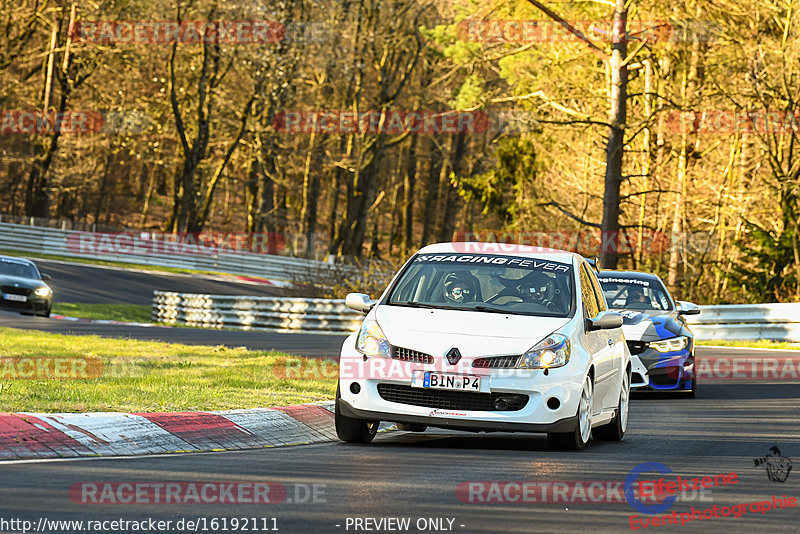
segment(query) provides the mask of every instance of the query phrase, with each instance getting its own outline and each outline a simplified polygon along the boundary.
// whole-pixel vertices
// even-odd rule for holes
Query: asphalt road
[[[152,301],[152,291],[157,290],[209,294],[270,296],[280,293],[276,287],[265,284],[241,282],[234,279],[225,280],[220,277],[209,277],[197,275],[146,272],[109,267],[64,262],[33,259],[41,271],[54,277],[49,284],[53,289],[55,302],[150,305]]]
[[[622,443],[594,442],[583,452],[550,452],[544,436],[515,434],[463,434],[434,430],[419,434],[394,432],[380,435],[371,446],[358,446],[336,443],[237,452],[122,459],[104,459],[7,464],[0,466],[0,519],[26,519],[123,520],[199,518],[275,518],[280,533],[367,532],[346,527],[348,518],[411,518],[410,532],[441,532],[433,529],[417,530],[415,522],[420,518],[453,518],[453,532],[499,533],[504,532],[626,532],[633,510],[627,502],[515,503],[490,504],[460,501],[455,490],[464,481],[587,481],[623,481],[635,465],[658,461],[683,477],[700,477],[737,472],[737,482],[675,503],[671,508],[677,513],[771,499],[772,495],[800,497],[800,472],[791,472],[785,483],[771,482],[763,468],[755,467],[753,459],[765,456],[774,445],[797,463],[800,456],[800,383],[732,383],[704,384],[696,398],[634,398],[631,406],[629,431]],[[172,481],[279,482],[288,488],[289,502],[266,505],[238,504],[136,504],[74,504],[67,495],[71,485],[80,482],[157,482]],[[647,532],[675,532],[778,533],[798,532],[799,508],[746,513],[743,517],[713,518],[678,526],[650,527]],[[318,502],[296,502],[295,491],[303,498],[307,491],[294,485],[318,484]]]

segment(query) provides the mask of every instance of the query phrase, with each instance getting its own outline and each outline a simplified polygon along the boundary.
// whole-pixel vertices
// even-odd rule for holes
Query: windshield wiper
[[[482,305],[477,305],[467,309],[480,311],[482,312],[499,313],[506,314],[525,315],[529,315],[529,314],[521,312],[509,310],[493,307]]]
[[[414,301],[404,301],[400,302],[390,302],[390,304],[395,305],[401,306],[422,308],[439,309],[440,307],[435,305]]]
[[[465,311],[472,311],[476,309],[472,307],[464,307],[443,305],[439,305],[414,301],[402,301],[400,302],[391,302],[388,304],[400,306],[423,308],[430,309],[448,310]]]

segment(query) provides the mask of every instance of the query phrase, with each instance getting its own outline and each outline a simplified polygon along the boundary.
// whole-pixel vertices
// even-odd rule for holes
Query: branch
[[[601,48],[596,45],[578,30],[557,14],[545,6],[537,0],[526,0],[532,5],[543,12],[549,17],[566,29],[569,32],[585,43],[592,51],[596,55],[603,60],[607,60],[609,57],[607,53]]]
[[[538,204],[537,206],[541,207],[548,206],[553,206],[565,215],[574,220],[584,225],[595,228],[601,228],[601,224],[597,223],[593,223],[586,220],[580,217],[575,215],[564,208],[556,201],[550,201],[552,202]]]

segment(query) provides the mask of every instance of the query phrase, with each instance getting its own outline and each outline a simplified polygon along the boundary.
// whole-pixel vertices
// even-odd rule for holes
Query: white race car
[[[552,448],[582,449],[592,437],[620,441],[627,427],[631,358],[621,328],[622,316],[609,310],[593,270],[580,254],[520,245],[465,243],[444,243],[424,247],[401,268],[377,302],[362,294],[348,294],[346,305],[367,314],[359,331],[349,336],[342,346],[335,415],[338,438],[348,442],[369,443],[374,437],[380,421],[395,422],[402,431],[424,431],[428,426],[470,431],[546,432]]]

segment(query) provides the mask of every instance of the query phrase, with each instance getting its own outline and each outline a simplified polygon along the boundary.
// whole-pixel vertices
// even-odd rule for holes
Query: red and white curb
[[[334,402],[325,402],[282,407],[207,412],[137,413],[108,412],[102,413],[65,413],[57,414],[0,412],[0,460],[102,456],[125,456],[172,453],[250,449],[332,441],[337,439],[334,423]]]

